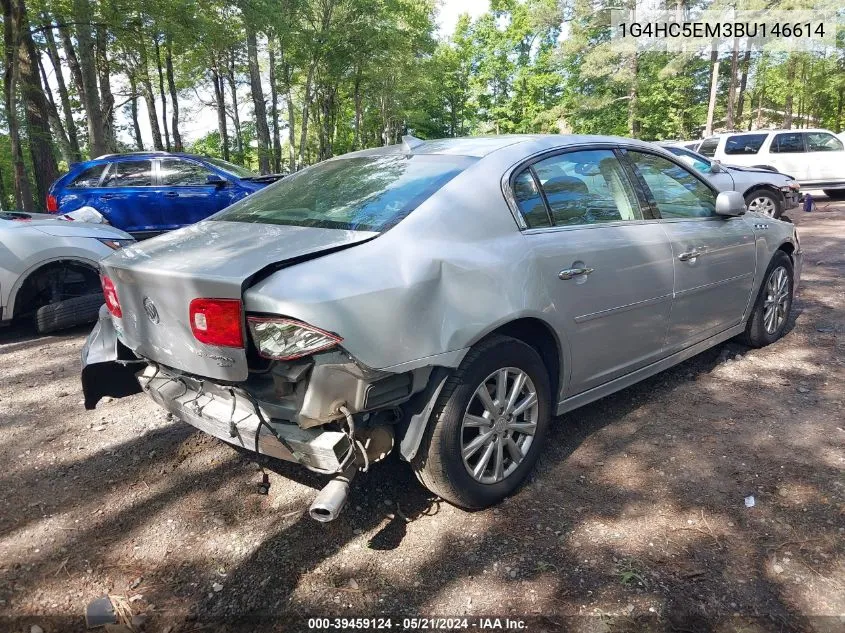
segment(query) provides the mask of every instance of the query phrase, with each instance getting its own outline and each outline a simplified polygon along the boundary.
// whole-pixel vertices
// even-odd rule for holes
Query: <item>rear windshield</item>
[[[362,157],[354,157],[323,162],[296,173],[248,197],[213,216],[211,220],[249,222],[351,230],[383,231],[399,222],[429,197],[477,159],[464,156],[432,155],[381,155]]]
[[[725,147],[724,152],[727,155],[756,154],[760,149],[768,134],[747,134],[728,137]]]

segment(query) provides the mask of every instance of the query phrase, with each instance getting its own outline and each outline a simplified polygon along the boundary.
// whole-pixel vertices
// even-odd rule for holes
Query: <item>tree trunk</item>
[[[73,117],[73,112],[67,87],[62,70],[62,65],[52,28],[48,28],[51,19],[45,14],[43,18],[47,53],[54,70],[60,100],[62,107],[64,118],[63,122],[72,153],[73,162],[81,161],[81,154],[77,130]]]
[[[181,136],[179,130],[179,113],[178,96],[174,79],[174,73],[172,57],[172,42],[169,35],[166,40],[166,57],[165,59],[167,78],[171,101],[172,119],[172,133],[175,152],[182,152],[184,148]]]
[[[836,125],[835,125],[837,134],[842,132],[842,123],[843,107],[845,107],[845,86],[841,86],[838,91],[837,104],[837,108]]]
[[[288,117],[289,154],[290,166],[291,171],[295,171],[298,167],[296,158],[295,133],[295,124],[296,112],[290,86],[288,85],[286,93],[286,101]]]
[[[726,108],[726,129],[730,131],[735,128],[735,103],[738,79],[739,53],[739,39],[734,37],[731,58],[730,75]]]
[[[276,173],[281,173],[281,149],[277,85],[275,68],[276,64],[274,49],[271,42],[268,41],[269,69],[269,79],[271,95],[271,110],[270,115],[272,126],[272,171]]]
[[[33,212],[34,208],[30,183],[26,173],[17,118],[16,85],[18,74],[17,52],[19,41],[20,25],[12,5],[12,0],[0,0],[3,9],[4,45],[5,62],[4,67],[4,100],[11,151],[11,160],[13,169],[15,208]]]
[[[713,135],[713,125],[718,89],[719,69],[720,63],[717,50],[711,51],[711,80],[710,91],[705,132],[705,138]]]
[[[793,122],[793,96],[796,60],[794,56],[790,55],[787,65],[787,72],[786,81],[787,81],[784,111],[784,120],[783,127],[791,130]]]
[[[164,82],[164,73],[161,56],[161,48],[158,39],[158,34],[153,39],[155,48],[156,62],[158,76],[159,90],[162,108],[162,122],[165,140],[165,145],[167,152],[171,151],[171,144],[167,118],[167,103]]]
[[[739,88],[736,111],[736,121],[741,124],[744,107],[744,102],[747,84],[748,75],[750,67],[751,49],[750,50],[751,45],[749,42],[748,48],[745,52],[742,62],[742,72],[740,80]]]
[[[230,160],[229,143],[226,120],[225,92],[224,85],[224,79],[214,66],[211,70],[215,96],[215,103],[217,111],[218,125],[218,132],[220,137],[222,157],[225,160]]]
[[[94,57],[95,47],[91,33],[92,13],[89,0],[72,0],[73,16],[75,21],[78,46],[78,60],[83,91],[83,101],[86,111],[89,134],[89,153],[93,157],[108,153],[109,149],[107,141],[104,135],[104,125],[100,100],[98,93],[96,67]]]
[[[153,142],[153,149],[161,152],[164,148],[156,110],[155,96],[153,90],[151,78],[149,73],[148,56],[143,33],[139,33],[139,65],[141,89],[147,107]]]
[[[77,160],[74,156],[67,134],[57,109],[44,66],[39,55],[38,63],[44,94],[47,100],[48,113],[48,120],[63,160],[69,165]]]
[[[640,133],[640,123],[637,116],[638,100],[638,58],[635,50],[631,58],[631,64],[632,80],[629,93],[628,112],[628,132],[630,137],[637,138]]]
[[[227,76],[232,102],[232,118],[235,130],[235,148],[238,156],[237,159],[242,165],[245,160],[245,156],[242,133],[240,124],[239,109],[235,71],[235,56],[234,51],[230,51],[228,62]]]
[[[133,133],[137,151],[144,151],[144,145],[138,118],[138,111],[137,96],[138,94],[136,78],[133,70],[129,70],[128,74],[130,85],[131,94],[130,103],[130,108]]]
[[[95,27],[96,41],[96,62],[99,79],[99,86],[104,138],[110,152],[116,151],[117,146],[114,128],[114,110],[115,100],[111,91],[110,80],[110,69],[107,51],[107,34],[105,25],[99,24]]]
[[[62,46],[75,88],[84,107],[85,103],[85,87],[79,62],[71,37],[71,34],[67,25],[61,23],[58,27],[60,37],[62,41]]]
[[[245,20],[248,64],[249,70],[251,91],[254,107],[256,131],[258,146],[259,172],[263,174],[270,173],[270,149],[271,145],[270,134],[267,122],[267,115],[257,55],[257,40],[255,31],[250,20]]]
[[[24,0],[16,0],[14,9],[17,13],[17,24],[20,30],[19,37],[19,73],[21,93],[24,102],[30,150],[37,193],[37,208],[43,208],[50,186],[58,177],[58,168],[53,146],[49,118],[49,106],[42,87],[38,66],[39,57],[33,41],[27,16]]]
[[[316,47],[312,54],[312,56],[309,66],[304,91],[299,151],[299,160],[300,164],[305,162],[307,146],[307,137],[309,113],[309,109],[312,96],[311,92],[315,69],[322,55],[322,50],[321,43],[324,35],[330,26],[334,7],[334,0],[326,0],[323,4],[323,11]]]
[[[354,127],[353,150],[357,150],[361,148],[361,130],[360,130],[362,119],[362,101],[360,88],[361,86],[362,71],[360,65],[356,68],[354,88],[354,102],[355,112]]]

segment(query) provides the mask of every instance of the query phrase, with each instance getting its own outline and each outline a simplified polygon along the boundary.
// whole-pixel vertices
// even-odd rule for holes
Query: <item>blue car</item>
[[[48,212],[63,214],[89,221],[104,221],[137,237],[146,237],[198,222],[278,179],[281,175],[259,176],[244,168],[219,159],[180,153],[158,152],[140,152],[127,154],[106,155],[93,160],[72,165],[70,171],[53,184],[46,201]]]

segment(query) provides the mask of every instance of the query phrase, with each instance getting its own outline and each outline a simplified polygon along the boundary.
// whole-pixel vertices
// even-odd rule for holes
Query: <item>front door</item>
[[[715,214],[716,192],[691,172],[668,158],[640,151],[628,151],[627,156],[644,182],[649,201],[661,218],[661,225],[671,244],[675,271],[674,296],[665,345],[670,353],[696,343],[740,323],[747,308],[753,284],[756,260],[755,236],[751,225],[745,217],[724,218]]]
[[[662,347],[670,310],[673,276],[671,246],[658,221],[644,218],[634,190],[614,152],[608,149],[591,149],[566,152],[535,162],[516,176],[513,189],[520,208],[530,228],[524,234],[549,297],[549,309],[569,351],[570,371],[566,397],[578,394],[652,362],[664,355]]]
[[[804,133],[807,151],[809,173],[807,180],[818,182],[845,182],[845,150],[842,141],[829,132],[821,131],[813,131]]]
[[[810,157],[806,151],[804,135],[800,132],[782,132],[774,135],[769,148],[770,158],[769,162],[782,173],[787,174],[799,181],[804,182],[811,179]]]
[[[159,191],[162,213],[162,229],[167,230],[195,223],[225,208],[229,203],[228,183],[208,183],[208,177],[214,174],[200,163],[180,158],[162,158],[159,162]]]

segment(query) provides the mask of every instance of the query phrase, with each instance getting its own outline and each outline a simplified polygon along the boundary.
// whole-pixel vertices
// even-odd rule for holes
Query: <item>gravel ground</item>
[[[136,615],[135,628],[150,631],[245,630],[308,631],[307,617],[394,617],[393,628],[402,628],[402,616],[467,616],[470,630],[494,630],[476,618],[496,616],[522,620],[529,631],[845,631],[845,306],[845,202],[810,215],[792,211],[805,251],[805,270],[789,334],[769,349],[751,350],[731,341],[634,387],[563,417],[554,427],[536,473],[525,489],[495,508],[470,514],[438,501],[420,487],[405,465],[391,458],[355,480],[349,506],[338,521],[324,526],[307,518],[307,507],[323,480],[285,464],[272,464],[270,494],[257,494],[260,475],[256,465],[222,443],[168,418],[143,395],[102,403],[94,412],[83,409],[78,376],[80,352],[88,327],[45,339],[20,326],[0,333],[0,631],[83,631],[85,606],[100,595],[112,595]]]

